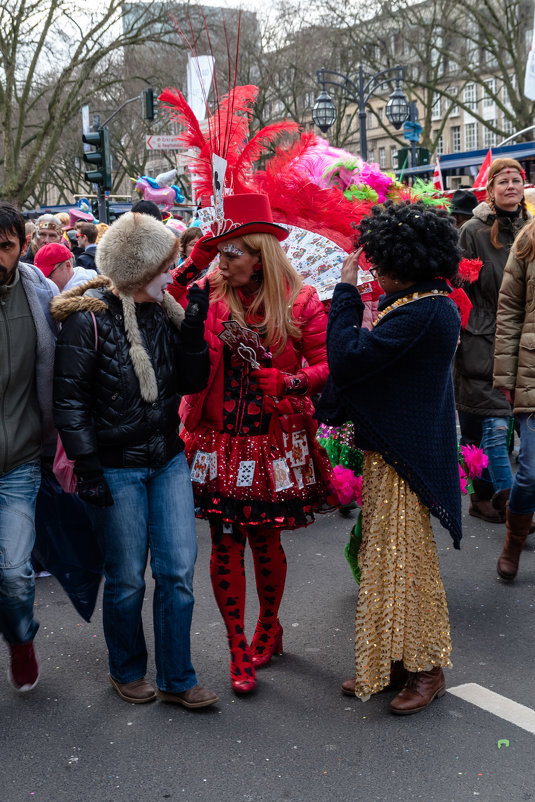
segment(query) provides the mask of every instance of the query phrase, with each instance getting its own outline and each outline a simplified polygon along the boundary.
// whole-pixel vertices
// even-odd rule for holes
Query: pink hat
[[[49,243],[42,246],[35,255],[34,260],[35,266],[39,268],[47,279],[58,264],[62,263],[68,260],[72,257],[71,251],[65,246],[59,243]]]

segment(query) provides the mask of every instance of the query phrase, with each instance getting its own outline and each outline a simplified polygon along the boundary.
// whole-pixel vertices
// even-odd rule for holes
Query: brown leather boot
[[[505,514],[494,507],[492,500],[483,499],[474,493],[469,496],[469,515],[479,518],[490,523],[503,523],[505,520]]]
[[[512,581],[516,576],[518,569],[520,555],[531,529],[531,525],[533,517],[533,513],[527,514],[519,514],[513,513],[507,506],[506,515],[506,536],[502,552],[498,560],[497,567],[497,571],[500,577],[507,581]]]
[[[403,687],[409,676],[409,672],[404,667],[402,661],[396,661],[391,663],[390,683],[383,688],[381,692],[399,690]],[[348,679],[342,683],[341,689],[343,694],[350,696],[355,696],[355,679]]]
[[[492,500],[492,504],[495,509],[502,515],[504,520],[505,520],[507,504],[510,494],[512,488],[507,488],[497,492],[493,495]]]
[[[154,701],[157,698],[155,688],[144,678],[139,679],[128,683],[120,683],[110,675],[108,675],[112,685],[122,699],[133,704],[142,704]]]
[[[389,708],[391,712],[397,715],[408,715],[422,711],[435,699],[444,695],[446,688],[445,678],[441,667],[436,667],[428,671],[411,673],[403,689],[390,703]]]

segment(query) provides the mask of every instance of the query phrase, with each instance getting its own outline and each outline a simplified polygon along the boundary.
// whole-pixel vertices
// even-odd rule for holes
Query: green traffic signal
[[[83,142],[96,148],[97,149],[83,154],[84,161],[91,165],[94,165],[97,169],[84,172],[85,179],[90,182],[99,185],[105,190],[111,190],[112,186],[111,165],[111,158],[109,142],[109,130],[107,126],[102,126],[97,132],[85,133],[82,136]]]

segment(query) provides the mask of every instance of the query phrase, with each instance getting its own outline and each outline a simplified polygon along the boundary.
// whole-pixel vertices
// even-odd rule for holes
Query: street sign
[[[146,150],[173,150],[182,148],[185,146],[181,142],[178,136],[154,135],[146,135]]]

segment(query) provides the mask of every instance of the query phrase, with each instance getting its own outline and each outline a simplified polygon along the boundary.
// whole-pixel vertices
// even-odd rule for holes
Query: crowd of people
[[[486,202],[463,190],[454,196],[451,214],[416,203],[387,201],[372,208],[357,227],[358,248],[347,256],[327,314],[316,290],[301,279],[281,246],[289,230],[273,220],[268,196],[252,193],[223,196],[223,211],[208,235],[194,225],[181,233],[162,222],[159,208],[142,201],[100,233],[94,222],[76,222],[71,240],[68,222],[47,214],[28,227],[17,208],[0,202],[0,631],[9,648],[9,678],[17,692],[30,691],[40,679],[35,640],[33,548],[36,504],[44,470],[50,482],[59,443],[70,463],[77,492],[63,497],[84,520],[101,553],[104,575],[103,619],[111,686],[124,701],[140,704],[159,699],[194,709],[216,704],[218,696],[199,682],[190,654],[197,516],[209,521],[211,541],[210,575],[214,596],[226,628],[230,655],[230,681],[235,694],[249,694],[256,689],[256,673],[284,649],[280,614],[288,567],[280,533],[312,525],[316,515],[339,507],[329,460],[316,435],[318,421],[348,428],[354,447],[362,450],[362,538],[358,552],[360,586],[355,625],[355,675],[342,684],[342,692],[364,700],[385,689],[397,690],[389,711],[402,716],[419,712],[445,692],[444,668],[451,665],[450,621],[430,516],[436,516],[459,549],[462,531],[456,420],[464,443],[481,445],[488,458],[488,471],[476,483],[469,514],[507,528],[497,570],[504,581],[514,580],[535,507],[535,225],[525,205],[523,168],[513,159],[497,159],[490,166]],[[148,656],[141,618],[148,556],[154,583],[153,609],[156,686],[146,679]],[[453,293],[462,256],[482,260],[478,279],[465,286],[472,307],[463,330]],[[252,553],[259,610],[254,633],[246,633],[244,552],[248,543]],[[382,294],[372,314],[365,307],[357,279],[363,257]],[[515,424],[519,434],[518,470],[513,477],[510,453]]]

